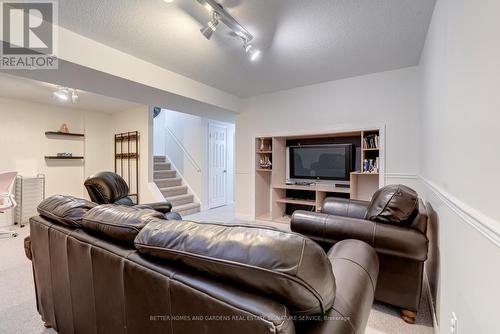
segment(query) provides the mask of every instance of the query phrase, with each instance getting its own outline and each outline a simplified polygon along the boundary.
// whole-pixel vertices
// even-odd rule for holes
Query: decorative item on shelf
[[[374,164],[374,160],[372,159],[367,160],[369,161],[369,167],[368,171],[369,173],[373,173],[375,168]]]
[[[61,133],[69,133],[69,131],[68,127],[66,123],[64,123],[60,126],[59,131]]]
[[[370,164],[369,166],[369,161],[368,159],[364,159],[363,162],[363,173],[367,173],[369,172]]]
[[[265,149],[265,138],[260,138],[260,151],[264,151]]]
[[[370,134],[372,135],[368,135],[363,138],[363,145],[364,149],[378,149],[380,144],[380,138],[378,134]]]
[[[64,158],[68,157],[72,157],[73,155],[72,153],[64,152],[60,153],[57,153],[57,157],[64,157]]]
[[[261,168],[266,169],[270,169],[272,166],[272,164],[269,157],[268,156],[264,156],[266,157],[261,158],[259,162],[260,169]]]

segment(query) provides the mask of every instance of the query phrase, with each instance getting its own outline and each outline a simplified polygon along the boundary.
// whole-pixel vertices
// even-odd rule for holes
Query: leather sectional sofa
[[[311,238],[324,246],[326,250],[345,239],[355,239],[364,241],[374,247],[378,254],[380,265],[380,270],[375,299],[401,308],[401,316],[407,323],[414,323],[421,297],[424,267],[424,263],[427,258],[429,241],[426,235],[428,219],[427,209],[414,190],[402,185],[392,185],[379,189],[374,195],[371,202],[334,198],[327,198],[322,207],[321,213],[302,211],[296,211],[292,217],[291,224],[292,231],[298,232]]]
[[[364,333],[374,297],[379,265],[376,253],[367,243],[356,240],[346,240],[339,242],[326,253],[318,244],[300,234],[252,225],[230,225],[168,220],[158,211],[133,206],[101,205],[68,196],[52,196],[39,205],[39,216],[31,217],[30,232],[31,243],[26,244],[27,255],[32,259],[38,310],[46,324],[61,333],[180,333],[184,334],[195,333],[304,333],[325,334]]]

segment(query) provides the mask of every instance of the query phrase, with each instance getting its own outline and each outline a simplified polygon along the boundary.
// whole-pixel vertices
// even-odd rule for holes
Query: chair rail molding
[[[418,177],[416,174],[402,173],[387,173],[386,171],[385,176],[385,178],[398,179],[418,179]]]
[[[469,206],[441,188],[423,176],[419,175],[418,178],[422,184],[429,189],[446,205],[465,222],[479,232],[496,246],[500,248],[500,225],[492,218]]]

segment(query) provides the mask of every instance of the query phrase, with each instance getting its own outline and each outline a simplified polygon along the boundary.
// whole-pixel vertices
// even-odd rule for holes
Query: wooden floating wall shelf
[[[84,134],[76,133],[67,133],[55,131],[47,131],[46,130],[45,135],[50,136],[65,136],[78,137],[82,137],[86,136]]]
[[[45,156],[45,159],[50,160],[82,160],[85,158],[82,156],[76,156],[68,157],[50,156]]]

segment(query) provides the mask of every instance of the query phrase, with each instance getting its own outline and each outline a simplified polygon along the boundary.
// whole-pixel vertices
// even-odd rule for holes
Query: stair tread
[[[159,191],[164,190],[174,190],[187,189],[187,186],[183,185],[178,185],[180,186],[163,187],[159,188],[161,190]]]
[[[183,180],[179,177],[172,177],[170,178],[155,178],[154,181],[158,181],[171,180]]]
[[[163,171],[157,171],[153,172],[156,174],[160,174],[158,176],[163,179],[168,178],[173,178],[177,177],[177,173],[175,171],[169,170],[165,170]],[[160,178],[155,178],[158,179]]]
[[[175,200],[182,199],[191,197],[195,198],[194,197],[192,194],[187,194],[189,193],[185,194],[170,196],[166,197],[166,199],[174,201],[172,200]]]
[[[183,205],[175,206],[172,208],[172,210],[183,211],[200,207],[200,204],[195,202],[192,203],[184,204]]]

